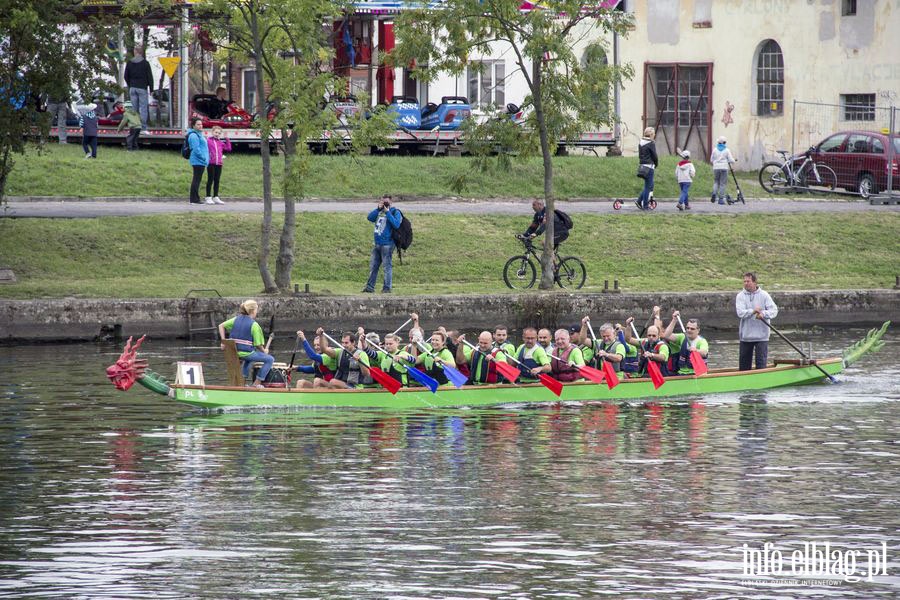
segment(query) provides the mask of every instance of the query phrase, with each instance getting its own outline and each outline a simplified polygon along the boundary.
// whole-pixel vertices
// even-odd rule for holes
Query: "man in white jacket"
[[[761,369],[766,367],[770,328],[765,324],[778,315],[778,308],[768,293],[758,287],[756,273],[748,272],[743,275],[743,289],[736,297],[736,313],[740,320],[739,327],[739,367],[741,371],[750,370],[755,352],[755,369]]]

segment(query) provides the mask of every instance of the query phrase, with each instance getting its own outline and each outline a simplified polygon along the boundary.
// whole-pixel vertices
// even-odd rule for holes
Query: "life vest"
[[[575,348],[574,344],[570,346],[562,355],[558,354],[559,349],[555,347],[552,354],[561,360],[551,360],[551,370],[553,377],[562,382],[570,382],[578,380],[581,376],[577,368],[573,365],[568,364],[569,357]]]
[[[691,346],[686,334],[678,354],[680,359],[679,369],[687,369],[693,372],[693,366],[690,359]],[[708,356],[704,358],[701,354],[704,364],[708,364]],[[702,336],[698,336],[697,340],[703,339]]]
[[[405,386],[408,384],[408,378],[406,366],[400,365],[395,361],[405,362],[405,355],[398,350],[396,354],[390,355],[385,352],[381,362],[381,369]]]
[[[518,352],[517,357],[519,363],[518,367],[523,380],[532,381],[537,381],[531,370],[542,366],[533,358],[533,354],[539,346],[537,345],[530,349],[532,351],[526,354],[527,349],[523,343]]]
[[[338,361],[338,366],[334,378],[344,382],[351,386],[356,386],[363,383],[361,375],[360,363],[352,357],[351,353],[342,347],[339,351],[340,355]]]
[[[588,345],[584,345],[580,346],[584,359],[586,365],[591,367],[600,368],[600,359],[595,350],[592,343]],[[598,342],[599,345],[599,339]]]
[[[630,345],[625,342],[624,335],[620,330],[617,334],[618,341],[623,345],[625,352],[625,358],[619,363],[621,367],[621,371],[627,374],[637,373],[639,369],[639,356],[638,347]]]
[[[609,345],[605,345],[601,340],[597,340],[597,343],[602,351],[612,354],[618,354],[614,351],[616,346],[621,344],[618,340],[613,340]],[[618,362],[614,362],[607,359],[603,359],[612,366],[615,372],[620,372],[622,369],[623,360]],[[595,365],[598,369],[601,367],[599,359]],[[599,355],[595,355],[596,358],[599,358]],[[623,352],[626,350],[623,346]]]
[[[495,364],[493,360],[489,361],[479,350],[472,350],[472,356],[468,364],[469,372],[469,378],[468,383],[498,383],[498,377]],[[478,378],[476,380],[476,374],[478,374]]]
[[[423,358],[423,365],[425,373],[432,377],[441,385],[448,383],[449,381],[444,370],[437,362],[434,357],[426,354]],[[439,352],[435,353],[435,355],[443,360],[452,364],[454,363],[452,356],[448,358],[449,350],[443,349]],[[444,354],[445,350],[447,354]]]
[[[253,352],[255,348],[252,341],[252,327],[255,322],[249,315],[239,315],[235,317],[229,337],[235,342],[237,351],[242,352]]]
[[[496,342],[491,346],[502,351],[508,355],[515,355],[516,351],[515,347],[512,343],[506,342],[502,344],[497,344]]]
[[[666,342],[662,340],[658,340],[655,344],[650,344],[649,340],[641,343],[641,355],[639,359],[639,371],[642,375],[647,373],[647,364],[650,360],[642,356],[644,352],[660,353],[659,351],[662,347],[666,346]],[[668,376],[674,374],[668,371],[668,362],[664,363],[658,363],[662,376]]]
[[[334,374],[329,368],[325,366],[321,363],[316,363],[314,366],[317,375],[321,375],[322,378],[326,381],[330,381],[334,378]]]

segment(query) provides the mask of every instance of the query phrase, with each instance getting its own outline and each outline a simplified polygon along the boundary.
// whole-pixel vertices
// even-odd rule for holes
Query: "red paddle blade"
[[[612,365],[608,362],[604,360],[602,365],[602,369],[606,377],[606,381],[609,389],[612,390],[615,386],[619,384],[619,379]]]
[[[515,382],[520,375],[519,369],[505,362],[495,361],[496,369],[502,375],[511,382]]]
[[[604,382],[604,373],[597,369],[586,365],[584,366],[580,366],[579,369],[580,374],[587,379],[599,384]]]
[[[692,350],[689,357],[694,371],[696,375],[700,376],[706,374],[708,371],[708,367],[701,356],[698,351]]]
[[[654,361],[650,360],[647,364],[647,369],[650,377],[654,385],[654,388],[657,389],[662,386],[666,382],[658,366]]]
[[[553,378],[546,374],[542,373],[539,376],[540,382],[551,391],[558,397],[560,397],[563,386],[561,382]]]
[[[389,375],[378,367],[369,367],[369,370],[374,380],[376,381],[391,393],[396,394],[401,387],[401,383]]]

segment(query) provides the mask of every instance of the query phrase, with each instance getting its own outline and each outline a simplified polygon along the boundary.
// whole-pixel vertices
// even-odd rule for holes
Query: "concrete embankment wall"
[[[411,312],[419,313],[424,327],[431,328],[442,324],[452,329],[471,331],[503,324],[515,329],[530,325],[551,327],[575,324],[585,315],[590,315],[595,325],[607,320],[622,322],[630,314],[643,324],[654,305],[661,305],[665,317],[676,307],[687,317],[699,317],[705,329],[735,329],[738,323],[733,309],[736,292],[695,292],[691,293],[625,294],[550,293],[425,296],[330,296],[260,297],[259,321],[267,331],[271,314],[276,314],[275,331],[285,335],[299,328],[310,330],[320,325],[330,329],[361,326],[380,332],[397,328]],[[215,323],[234,314],[243,298],[194,298],[190,299],[98,299],[0,300],[0,343],[36,341],[88,341],[98,337],[125,336],[183,337],[188,333],[187,313],[191,311],[194,328]],[[775,322],[785,327],[848,324],[867,325],[900,318],[900,290],[830,290],[814,291],[771,292],[781,311]]]

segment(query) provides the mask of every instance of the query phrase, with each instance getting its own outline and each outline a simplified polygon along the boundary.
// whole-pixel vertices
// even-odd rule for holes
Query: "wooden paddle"
[[[818,364],[795,345],[785,336],[773,326],[764,319],[759,319],[772,331],[776,333],[780,337],[802,356],[802,357],[808,361],[827,377],[827,379],[832,383],[838,383],[838,380],[821,368]]]
[[[696,375],[701,376],[708,372],[708,368],[702,356],[692,345],[690,348],[689,357],[694,371]],[[679,314],[677,318],[680,327],[686,338],[687,339],[686,331]]]
[[[563,387],[561,382],[548,375],[545,373],[539,373],[538,376],[540,382],[558,397],[560,396]],[[501,350],[500,350],[504,355],[512,359],[517,364],[521,366],[526,366],[515,357]]]
[[[401,382],[392,377],[379,368],[374,366],[369,366],[369,371],[373,379],[394,395],[399,391],[402,386]],[[339,347],[343,347],[325,332],[323,330],[323,335]]]
[[[620,383],[614,368],[610,362],[601,357],[601,366],[609,389],[611,390]],[[588,329],[594,343],[595,350],[597,346],[597,339],[593,330],[589,318],[587,321]]]
[[[655,361],[647,358],[647,371],[650,378],[653,383],[655,389],[657,389],[665,383],[665,379]],[[640,337],[639,337],[632,321],[631,326],[636,339],[640,342]],[[641,345],[640,351],[645,351]]]

